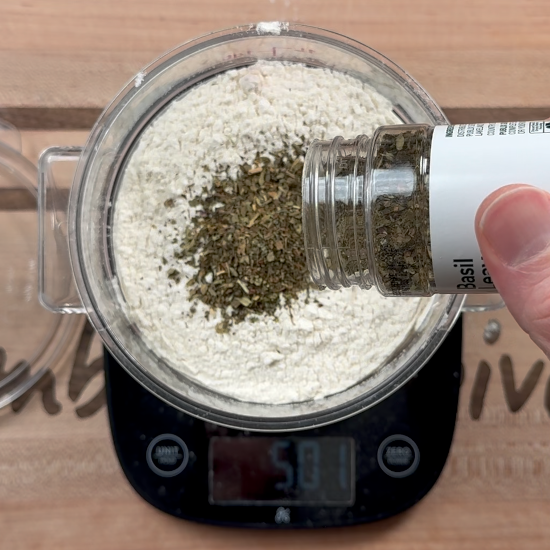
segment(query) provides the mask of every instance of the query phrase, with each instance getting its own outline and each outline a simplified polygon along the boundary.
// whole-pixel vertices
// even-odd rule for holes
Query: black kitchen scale
[[[285,433],[259,433],[225,428],[194,418],[164,403],[141,386],[106,352],[105,365],[108,409],[115,448],[123,470],[131,485],[148,502],[162,511],[184,519],[226,526],[266,528],[310,528],[348,525],[376,521],[399,513],[417,502],[432,488],[444,467],[454,432],[461,376],[462,325],[459,321],[421,372],[399,390],[376,406],[350,418],[325,427]]]

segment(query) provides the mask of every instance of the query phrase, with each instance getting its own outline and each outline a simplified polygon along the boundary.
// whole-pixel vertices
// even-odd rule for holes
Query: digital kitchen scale
[[[226,526],[268,528],[310,528],[348,525],[376,521],[396,514],[415,504],[431,489],[443,469],[451,444],[456,418],[461,372],[462,325],[458,321],[436,353],[415,378],[381,403],[352,417],[324,427],[289,433],[258,433],[225,428],[194,418],[162,402],[139,384],[106,352],[105,365],[108,411],[116,451],[126,477],[137,492],[148,502],[160,510],[184,519]]]

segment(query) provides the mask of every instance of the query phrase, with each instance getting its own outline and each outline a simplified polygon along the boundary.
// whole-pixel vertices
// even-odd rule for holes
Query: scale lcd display
[[[297,437],[280,438],[262,437],[214,437],[210,440],[209,457],[209,496],[211,504],[226,505],[283,505],[348,506],[354,503],[355,475],[355,448],[353,439],[344,437],[303,438]]]

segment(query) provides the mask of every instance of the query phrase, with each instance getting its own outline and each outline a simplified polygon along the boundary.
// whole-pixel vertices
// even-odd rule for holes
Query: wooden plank
[[[4,107],[0,109],[0,119],[4,120],[14,125],[20,130],[62,130],[66,129],[73,130],[91,129],[93,125],[100,115],[103,109],[98,108],[94,108],[32,107]]]
[[[178,42],[215,30],[253,21],[292,20],[327,28],[364,40],[381,49],[404,50],[411,49],[436,51],[455,50],[495,50],[536,49],[550,47],[550,36],[546,33],[550,19],[550,7],[545,0],[486,0],[481,4],[476,0],[467,0],[457,3],[452,0],[417,0],[413,5],[407,0],[342,0],[338,3],[327,0],[234,0],[230,6],[220,0],[189,0],[184,3],[173,0],[163,0],[154,4],[146,0],[121,0],[115,4],[107,0],[88,2],[81,0],[27,0],[2,2],[0,13],[3,24],[2,49],[12,51],[59,52],[104,51],[163,51],[172,46],[176,36]]]
[[[36,210],[37,206],[37,202],[35,197],[30,192],[23,189],[7,188],[0,188],[0,211],[31,210]]]
[[[448,0],[372,0],[365,2],[358,0],[235,0],[229,9],[223,0],[186,1],[162,0],[154,3],[144,0],[122,0],[114,4],[107,0],[29,0],[22,2],[14,0],[0,3],[0,108],[102,109],[139,69],[165,51],[200,34],[244,22],[276,19],[298,21],[332,29],[357,39],[385,53],[414,75],[444,108],[462,109],[485,108],[544,108],[550,105],[547,91],[550,87],[550,36],[547,30],[550,19],[550,4],[544,0],[468,0],[458,3]]]
[[[442,51],[406,50],[385,48],[380,50],[414,76],[443,108],[506,108],[544,107],[550,104],[546,91],[550,83],[550,64],[548,50],[486,51]],[[135,74],[164,51],[156,51],[107,54],[103,52],[78,52],[74,54],[53,53],[47,56],[35,53],[5,51],[0,50],[0,72],[3,76],[0,88],[0,108],[84,108],[103,109]],[[171,46],[179,44],[176,37]]]
[[[0,108],[0,118],[12,124],[21,130],[89,130],[100,116],[103,109],[87,108],[27,108],[16,107],[12,108]],[[528,121],[545,119],[550,116],[550,104],[548,107],[500,108],[445,108],[444,111],[451,123],[457,124],[477,122],[477,123],[498,122]]]
[[[504,122],[544,120],[550,116],[550,106],[538,108],[448,108],[444,110],[450,121],[455,124],[460,124],[476,122],[477,123]]]
[[[79,130],[90,129],[101,114],[102,109],[88,108],[25,108],[15,107],[13,108],[0,108],[0,118],[14,125],[21,130]],[[545,119],[550,116],[550,104],[548,107],[502,108],[447,108],[443,110],[451,122],[456,124],[469,123],[528,121]]]

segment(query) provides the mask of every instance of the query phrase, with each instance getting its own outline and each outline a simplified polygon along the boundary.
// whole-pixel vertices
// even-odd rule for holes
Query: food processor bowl
[[[141,71],[119,94],[103,113],[95,125],[84,148],[53,148],[46,151],[40,160],[40,199],[42,238],[40,291],[43,304],[51,310],[61,312],[85,312],[111,354],[133,377],[155,395],[176,408],[207,421],[231,427],[260,431],[290,431],[325,425],[345,418],[371,407],[397,390],[418,372],[435,351],[459,316],[464,298],[452,294],[433,297],[413,332],[404,336],[403,344],[382,367],[349,389],[321,399],[285,404],[270,405],[241,401],[211,390],[166,362],[145,344],[137,327],[130,323],[124,311],[124,298],[117,275],[111,244],[111,227],[120,177],[126,158],[141,132],[165,106],[191,88],[224,71],[248,66],[260,60],[275,60],[333,69],[366,82],[391,101],[395,113],[403,122],[414,123],[447,124],[446,116],[416,81],[380,53],[344,36],[308,26],[283,23],[270,23],[244,26],[206,35],[172,50]],[[55,197],[67,187],[68,176],[57,177],[60,167],[77,164],[67,209]],[[60,271],[61,264],[70,274],[61,284],[49,275]],[[70,269],[67,252],[59,244],[68,237]],[[361,338],[361,329],[358,325],[356,338]],[[46,223],[53,217],[61,223]],[[56,228],[64,230],[61,236],[55,233]]]

